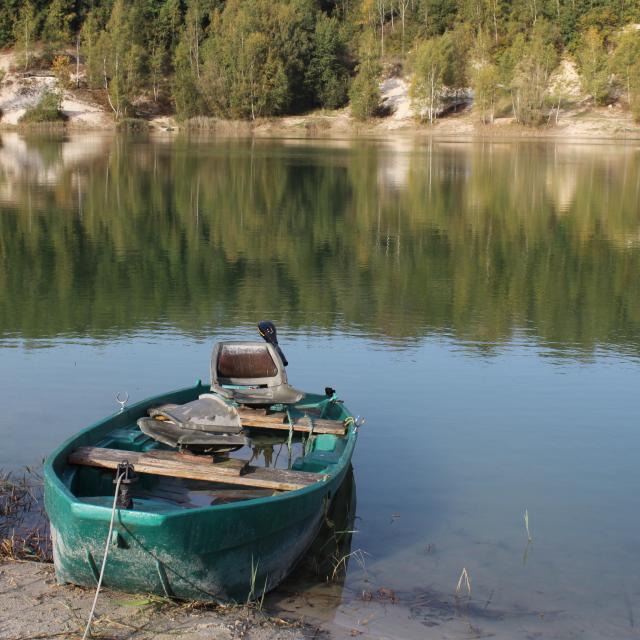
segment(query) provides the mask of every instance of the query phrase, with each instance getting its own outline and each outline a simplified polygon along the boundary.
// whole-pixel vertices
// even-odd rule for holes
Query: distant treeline
[[[83,84],[101,93],[117,118],[135,115],[142,103],[173,108],[179,117],[210,116],[245,119],[300,112],[315,108],[338,108],[350,102],[355,116],[363,119],[375,114],[380,106],[379,82],[382,72],[402,71],[412,75],[412,99],[423,117],[433,122],[464,89],[472,88],[478,117],[489,123],[498,114],[512,114],[522,124],[538,124],[551,118],[568,102],[577,98],[554,72],[565,54],[577,63],[583,94],[599,105],[618,99],[640,116],[640,11],[640,0],[374,0],[32,0],[0,0],[0,45],[16,47],[22,68],[50,64],[63,83]]]

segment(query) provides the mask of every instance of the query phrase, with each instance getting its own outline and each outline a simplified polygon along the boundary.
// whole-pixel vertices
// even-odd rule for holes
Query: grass
[[[0,472],[0,560],[27,560],[45,562],[52,562],[52,553],[48,525],[42,497],[42,477],[27,467],[22,477],[15,477],[9,472]]]
[[[370,555],[361,549],[357,549],[339,558],[335,558],[334,567],[333,572],[331,576],[331,580],[335,580],[338,575],[340,575],[341,568],[346,572],[347,563],[350,558],[354,558],[366,576],[367,574],[365,559],[365,555]]]
[[[236,120],[225,120],[213,117],[197,116],[185,120],[181,122],[181,127],[190,132],[202,132],[217,133],[223,135],[228,134],[243,135],[251,132],[256,121]]]
[[[123,118],[118,122],[116,126],[117,130],[126,133],[136,134],[141,133],[146,133],[149,129],[149,125],[147,121],[139,118]]]

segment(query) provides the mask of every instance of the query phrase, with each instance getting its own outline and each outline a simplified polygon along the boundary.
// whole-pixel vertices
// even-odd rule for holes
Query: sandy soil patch
[[[27,109],[35,107],[47,90],[61,91],[58,81],[51,73],[46,71],[24,74],[16,70],[16,56],[10,52],[0,53],[0,70],[4,73],[0,85],[0,125],[16,126]],[[68,117],[68,126],[98,129],[113,128],[113,118],[101,106],[80,98],[71,91],[65,89],[62,93],[61,111]]]
[[[146,639],[167,640],[179,637],[185,640],[211,639],[222,640],[299,640],[312,637],[324,637],[315,629],[270,618],[253,609],[245,607],[199,607],[195,605],[178,604],[162,599],[128,595],[102,590],[100,596],[92,629],[97,636],[114,640],[141,640]],[[0,637],[6,640],[31,640],[48,638],[77,639],[82,636],[93,598],[93,591],[69,586],[56,585],[52,565],[28,562],[0,564]]]

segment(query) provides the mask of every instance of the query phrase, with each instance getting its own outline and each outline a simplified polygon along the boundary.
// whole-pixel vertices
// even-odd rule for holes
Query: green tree
[[[155,41],[152,46],[151,52],[149,58],[149,68],[154,98],[154,102],[158,100],[159,84],[164,74],[166,56],[166,52],[163,42]]]
[[[181,5],[180,0],[166,0],[160,9],[158,17],[158,31],[167,41],[168,48],[172,51],[177,43],[180,32],[182,21]]]
[[[203,99],[200,93],[197,76],[194,71],[188,38],[183,30],[178,41],[173,58],[174,74],[172,86],[172,95],[178,117],[182,119],[194,117],[203,113]]]
[[[200,86],[210,113],[227,117],[250,118],[273,115],[310,104],[309,85],[305,79],[311,55],[315,28],[314,15],[309,9],[311,5],[304,0],[293,0],[288,3],[274,3],[269,0],[259,0],[249,3],[238,0],[229,0],[222,11],[217,11],[212,15],[208,38],[203,48],[203,65]],[[328,96],[330,87],[324,85]]]
[[[374,30],[367,30],[362,36],[360,44],[360,63],[356,69],[356,75],[351,84],[349,91],[349,97],[352,114],[357,120],[366,120],[373,116],[379,109],[381,98],[379,83],[380,66],[375,55],[376,44]]]
[[[372,58],[366,58],[357,68],[357,74],[353,81],[349,90],[349,97],[353,116],[358,120],[366,120],[373,116],[379,108],[381,97],[378,80],[379,66]]]
[[[552,73],[558,62],[558,56],[555,47],[555,32],[545,20],[539,20],[528,40],[521,33],[515,38],[513,44],[503,55],[501,59],[502,77],[511,94],[514,116],[519,124],[532,125],[542,124],[545,114],[545,102]]]
[[[142,84],[142,73],[145,53],[141,45],[137,43],[127,7],[124,0],[115,0],[108,23],[98,42],[99,55],[102,61],[102,72],[103,84],[109,104],[117,121],[130,114],[132,110],[132,101],[141,88]]]
[[[81,49],[83,53],[85,61],[85,75],[87,84],[89,88],[94,89],[103,86],[103,67],[100,46],[100,38],[102,27],[97,11],[93,10],[86,16],[80,34]]]
[[[74,3],[70,0],[53,0],[49,6],[45,19],[42,33],[42,37],[45,47],[45,53],[50,57],[57,53],[59,53],[71,42],[71,26],[75,17],[74,8]]]
[[[346,47],[340,25],[336,18],[320,14],[316,22],[313,45],[313,53],[306,74],[306,82],[310,87],[317,103],[328,108],[336,108],[342,106],[346,100],[349,81],[346,63]]]
[[[22,4],[13,28],[13,33],[16,45],[16,49],[23,58],[23,67],[25,71],[28,69],[33,52],[37,27],[37,20],[34,6],[30,0],[28,0]]]
[[[483,61],[478,63],[472,70],[471,76],[474,95],[474,108],[479,115],[483,124],[493,123],[495,108],[499,84],[499,78],[498,71],[495,65],[489,61]]]
[[[455,64],[455,56],[458,55],[452,39],[449,33],[445,33],[443,36],[432,38],[420,43],[417,48],[412,66],[413,74],[411,89],[411,94],[413,102],[421,116],[426,113],[429,123],[433,124],[439,112],[443,108],[446,91],[446,84],[454,84]]]
[[[187,5],[187,10],[175,50],[173,61],[175,72],[172,93],[178,116],[182,118],[190,118],[204,113],[205,107],[204,97],[201,88],[201,79],[203,62],[201,49],[204,41],[204,31],[202,23],[205,13],[201,0],[190,0]],[[167,13],[175,18],[176,10],[167,1]],[[214,16],[212,22],[216,21]],[[214,28],[212,23],[211,30]]]
[[[583,88],[592,98],[596,104],[604,104],[609,96],[610,87],[607,54],[604,44],[604,40],[601,34],[595,27],[591,27],[583,34],[577,54],[578,65],[580,69]]]
[[[611,60],[611,69],[615,74],[618,82],[626,94],[628,105],[632,108],[638,98],[637,90],[638,80],[640,76],[640,33],[634,29],[629,29],[622,32],[618,39],[617,44]]]

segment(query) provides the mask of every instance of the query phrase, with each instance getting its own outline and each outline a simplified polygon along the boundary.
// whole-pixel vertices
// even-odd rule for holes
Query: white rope
[[[98,583],[88,621],[82,640],[85,640],[89,637],[90,629],[96,606],[103,578],[111,542],[111,538],[115,519],[116,509],[120,485],[121,481],[125,474],[124,471],[117,476],[116,485],[109,529],[106,541],[104,554],[100,573]]]

